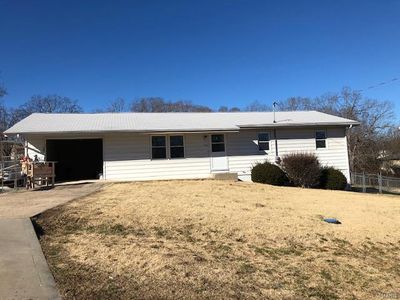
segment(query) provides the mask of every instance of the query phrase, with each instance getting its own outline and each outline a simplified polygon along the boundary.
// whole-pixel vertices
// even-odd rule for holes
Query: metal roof
[[[67,113],[63,114],[43,113],[36,113],[32,114],[5,131],[6,134],[30,134],[53,133],[75,133],[106,132],[160,132],[211,131],[238,130],[241,128],[314,126],[341,126],[358,125],[358,122],[351,120],[315,111],[293,111],[291,112],[276,112],[275,124],[272,112],[230,112],[222,113],[218,112],[206,113],[108,113],[74,114]]]

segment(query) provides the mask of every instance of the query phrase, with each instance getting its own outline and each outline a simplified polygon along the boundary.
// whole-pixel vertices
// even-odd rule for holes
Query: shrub
[[[289,179],[295,186],[308,187],[312,187],[317,186],[319,182],[320,172],[320,166],[319,162],[317,158],[314,154],[302,153],[297,153],[284,156],[282,160],[282,168],[286,173]]]
[[[347,184],[347,180],[343,173],[339,170],[332,167],[325,167],[321,169],[320,182],[320,187],[324,189],[339,190],[343,190],[346,188]]]
[[[251,174],[251,178],[253,182],[255,182],[274,185],[281,186],[288,182],[288,180],[286,174],[277,166],[267,162],[263,163],[260,163],[256,165],[252,168]]]

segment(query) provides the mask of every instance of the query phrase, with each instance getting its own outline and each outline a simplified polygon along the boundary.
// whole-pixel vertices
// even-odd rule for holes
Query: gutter
[[[351,123],[347,122],[340,122],[335,123],[329,122],[322,122],[318,123],[299,123],[287,124],[289,123],[282,124],[276,123],[270,124],[272,123],[266,124],[249,124],[239,125],[237,126],[241,129],[264,128],[268,128],[287,127],[287,128],[294,127],[308,127],[329,126],[358,126],[361,124],[358,122]]]
[[[17,134],[26,135],[50,135],[69,134],[73,135],[82,134],[107,134],[123,133],[146,134],[150,134],[154,133],[158,134],[169,133],[167,134],[176,133],[215,133],[222,132],[227,133],[231,132],[234,133],[238,133],[239,131],[238,129],[232,130],[234,129],[221,129],[199,130],[193,130],[190,129],[186,130],[136,130],[138,131],[130,130],[92,130],[70,131],[45,131],[25,132],[21,131],[15,132],[6,132],[6,134],[11,135],[19,135]]]

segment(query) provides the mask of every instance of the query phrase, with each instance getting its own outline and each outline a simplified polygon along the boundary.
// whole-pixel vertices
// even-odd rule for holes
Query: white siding
[[[228,160],[230,171],[238,173],[240,179],[246,180],[250,180],[251,168],[259,162],[263,162],[267,160],[273,162],[275,157],[274,142],[272,139],[272,132],[267,130],[244,130],[239,133],[233,133],[227,134],[227,146]],[[270,136],[270,151],[258,151],[258,133],[262,132],[268,132]]]
[[[150,135],[140,134],[119,133],[117,134],[107,134],[95,137],[103,139],[103,169],[105,179],[118,180],[182,179],[210,177],[210,139],[208,134],[185,134],[185,159],[163,159],[151,160],[151,154]],[[347,147],[344,128],[319,128],[327,133],[326,149],[316,149],[315,138],[316,129],[277,129],[278,156],[282,157],[289,153],[301,152],[316,153],[322,165],[332,166],[341,170],[349,180],[349,173]],[[226,148],[230,172],[237,172],[240,178],[246,180],[250,179],[251,168],[258,162],[268,161],[274,162],[276,153],[274,135],[272,130],[243,130],[238,133],[226,133]],[[26,137],[32,147],[38,150],[29,150],[29,154],[32,158],[36,154],[45,155],[46,138],[90,138],[90,136],[76,135],[72,136],[62,135],[54,135],[50,136],[32,136]],[[270,136],[270,150],[265,152],[258,150],[257,140],[259,132],[268,132]]]
[[[46,144],[44,137],[40,136],[33,136],[28,138],[26,143],[28,147],[26,151],[25,150],[25,155],[28,155],[32,160],[36,154],[37,155],[39,160],[44,160],[45,158]]]
[[[104,137],[103,141],[104,149],[104,165],[105,179],[122,180],[140,180],[163,179],[178,179],[201,178],[206,178],[210,176],[210,166],[208,138],[204,139],[204,134],[189,134],[185,135],[185,158],[179,159],[151,159],[150,135],[120,134],[118,135]]]
[[[327,135],[326,144],[327,147],[323,149],[316,149],[315,135],[316,129],[277,129],[278,156],[282,157],[287,154],[292,153],[314,153],[319,158],[320,162],[323,166],[332,166],[342,171],[349,181],[350,176],[349,171],[347,144],[344,128],[322,128],[316,130],[325,130]],[[270,150],[265,153],[258,151],[257,142],[257,137],[259,132],[269,132],[261,130],[247,130],[237,134],[233,133],[228,135],[228,154],[230,171],[237,172],[242,179],[248,179],[250,176],[251,166],[258,162],[267,160],[273,163],[276,155],[275,148],[275,144],[273,131],[270,131]]]

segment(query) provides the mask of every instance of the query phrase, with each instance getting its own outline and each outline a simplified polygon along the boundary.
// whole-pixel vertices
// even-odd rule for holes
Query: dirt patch
[[[43,213],[37,220],[44,233],[41,239],[43,249],[62,294],[66,299],[109,298],[171,299],[182,298],[239,298],[300,299],[304,298],[327,299],[387,299],[395,296],[400,297],[400,267],[398,261],[400,253],[400,198],[395,196],[383,196],[352,193],[275,187],[258,184],[211,181],[162,181],[152,182],[112,184],[95,194]],[[322,222],[322,217],[335,217],[342,221],[341,226]]]

